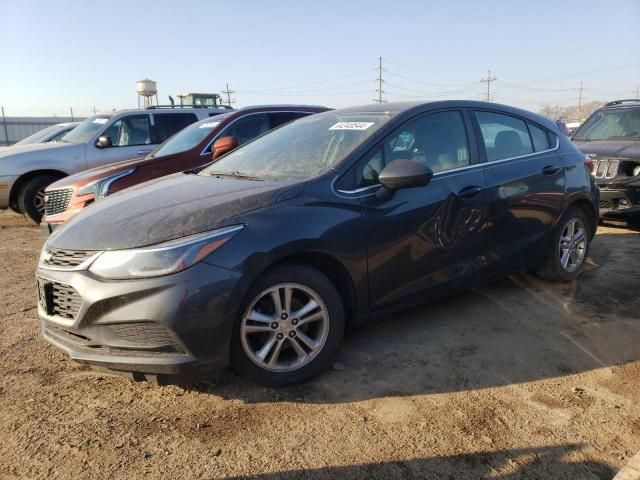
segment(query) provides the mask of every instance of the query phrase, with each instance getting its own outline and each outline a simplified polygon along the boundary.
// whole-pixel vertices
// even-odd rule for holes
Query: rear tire
[[[44,214],[44,191],[46,187],[60,178],[54,175],[42,175],[29,179],[22,187],[18,195],[18,206],[26,218],[37,224],[39,224]]]
[[[548,255],[543,264],[535,273],[540,277],[549,281],[564,282],[570,281],[578,277],[588,256],[591,240],[591,225],[587,216],[584,211],[577,207],[569,207],[565,212],[556,226],[552,234]]]
[[[234,327],[231,343],[231,364],[237,372],[255,382],[270,387],[280,387],[303,382],[317,375],[330,361],[343,336],[345,323],[345,314],[341,298],[331,281],[322,273],[308,266],[293,264],[288,264],[275,267],[260,276],[248,293],[242,309]]]

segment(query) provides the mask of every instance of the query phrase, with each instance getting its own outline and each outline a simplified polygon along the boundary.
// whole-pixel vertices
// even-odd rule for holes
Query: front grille
[[[96,253],[95,251],[87,251],[63,250],[47,248],[42,262],[44,266],[54,267],[69,268],[76,267]]]
[[[37,279],[38,295],[38,299],[41,306],[49,316],[58,316],[67,319],[73,320],[78,313],[82,305],[82,297],[74,288],[69,285],[42,279]]]
[[[69,188],[70,189],[62,189],[54,190],[46,192],[45,205],[45,215],[53,215],[64,212],[67,208],[73,192],[73,190]]]
[[[116,336],[131,343],[153,348],[169,346],[176,346],[176,340],[172,332],[160,324],[148,322],[137,322],[133,323],[111,324],[109,327]]]
[[[618,171],[619,164],[619,160],[612,160],[604,159],[599,161],[594,161],[594,170],[596,178],[605,178],[610,179],[615,177]]]

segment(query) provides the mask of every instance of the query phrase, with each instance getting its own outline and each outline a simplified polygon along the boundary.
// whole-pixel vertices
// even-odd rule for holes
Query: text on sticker
[[[213,128],[219,124],[221,122],[208,122],[199,126],[198,128]]]
[[[365,130],[374,125],[374,122],[338,122],[329,128],[329,130]]]
[[[100,124],[105,124],[108,120],[108,118],[97,118],[93,120],[93,123]]]

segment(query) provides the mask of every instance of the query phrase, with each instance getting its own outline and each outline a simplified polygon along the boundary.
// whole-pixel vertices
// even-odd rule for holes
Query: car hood
[[[143,163],[151,162],[155,159],[146,160],[145,157],[139,157],[137,158],[123,161],[82,171],[78,173],[68,176],[48,186],[45,191],[50,191],[58,189],[73,187],[74,186],[79,187],[93,181],[98,180],[128,169],[136,167]]]
[[[219,177],[208,177],[190,174],[178,173],[114,194],[84,210],[55,232],[48,241],[48,245],[55,248],[78,250],[113,250],[143,247],[207,231],[233,222],[232,217],[297,196],[304,190],[305,182],[273,182]]]
[[[590,141],[588,142],[575,140],[577,146],[583,153],[595,155],[596,157],[609,157],[640,158],[640,141]]]
[[[16,147],[10,147],[5,150],[0,151],[0,175],[17,175],[23,173],[31,168],[41,168],[43,160],[63,160],[77,156],[77,149],[83,149],[85,144],[53,143],[45,143],[41,144],[33,144]]]

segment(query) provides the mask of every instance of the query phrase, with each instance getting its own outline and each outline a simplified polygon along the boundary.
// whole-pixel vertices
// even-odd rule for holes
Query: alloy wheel
[[[40,189],[36,194],[34,198],[34,206],[38,212],[42,215],[44,215],[45,211],[45,193],[44,189]]]
[[[242,320],[240,328],[241,342],[245,353],[253,363],[266,370],[276,372],[289,372],[297,370],[311,362],[322,350],[326,343],[329,331],[329,316],[326,306],[318,294],[308,287],[295,283],[278,284],[263,291],[253,299]]]
[[[560,263],[563,269],[568,272],[574,272],[582,266],[586,252],[587,244],[586,231],[582,222],[576,218],[571,218],[566,224],[560,237],[559,245]]]

